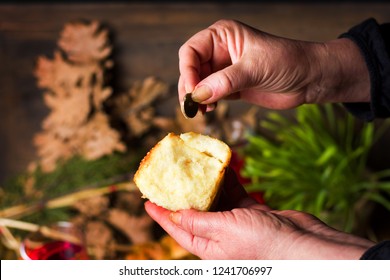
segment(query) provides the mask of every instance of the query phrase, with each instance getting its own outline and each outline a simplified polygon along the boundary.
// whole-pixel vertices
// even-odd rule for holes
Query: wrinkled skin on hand
[[[340,102],[368,102],[370,86],[368,71],[361,53],[354,43],[348,39],[339,39],[323,43],[301,41],[278,37],[261,31],[239,22],[230,20],[221,20],[191,37],[179,50],[179,65],[180,75],[178,84],[179,100],[182,104],[185,93],[193,93],[193,99],[207,107],[208,111],[213,110],[217,101],[223,98],[244,100],[254,104],[273,109],[288,109],[307,103]]]
[[[201,212],[194,210],[184,210],[172,212],[147,201],[145,207],[150,216],[161,225],[167,233],[177,240],[179,244],[192,253],[203,259],[359,259],[368,248],[374,245],[371,241],[338,231],[328,226],[313,216],[302,212],[289,210],[285,211],[272,210],[268,206],[259,204],[249,196],[238,182],[234,172],[229,169],[226,175],[226,182],[219,200],[218,207],[220,211],[210,212]]]
[[[179,65],[180,75],[178,85],[179,100],[181,104],[186,93],[192,93],[192,99],[200,103],[204,110],[209,111],[214,109],[217,102],[222,99],[240,99],[254,104],[272,109],[287,109],[309,103],[342,102],[370,102],[370,83],[368,70],[363,57],[355,43],[346,38],[338,39],[322,43],[293,40],[272,35],[236,21],[228,20],[221,20],[192,36],[179,50]],[[186,210],[171,212],[150,202],[145,203],[146,212],[186,249],[203,259],[358,259],[370,247],[374,245],[371,241],[338,231],[328,226],[310,214],[297,211],[278,211],[257,203],[249,197],[237,180],[233,171],[229,170],[225,176],[225,184],[220,200],[218,212],[200,212],[193,210]]]

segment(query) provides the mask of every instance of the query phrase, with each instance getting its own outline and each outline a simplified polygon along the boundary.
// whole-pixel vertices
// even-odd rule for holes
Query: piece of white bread
[[[212,137],[192,132],[188,132],[180,135],[170,133],[166,136],[153,147],[142,160],[138,169],[134,177],[134,181],[144,197],[160,206],[173,211],[184,209],[196,209],[201,211],[205,211],[209,210],[215,198],[222,183],[225,171],[230,162],[231,154],[231,150],[228,145],[221,141]]]

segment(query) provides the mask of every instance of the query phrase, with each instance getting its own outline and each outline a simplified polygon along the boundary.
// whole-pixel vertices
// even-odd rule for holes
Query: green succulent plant
[[[351,232],[355,221],[356,207],[360,201],[375,201],[390,210],[390,181],[385,180],[390,176],[390,169],[377,172],[370,171],[367,165],[367,158],[374,143],[388,126],[388,122],[377,128],[374,123],[364,123],[359,121],[354,117],[338,105],[326,105],[305,105],[296,109],[294,118],[289,118],[275,111],[269,113],[266,118],[260,122],[261,130],[266,133],[259,133],[248,136],[248,143],[242,151],[245,163],[242,172],[243,176],[251,178],[252,182],[246,186],[248,191],[260,191],[264,193],[265,201],[272,207],[279,209],[290,209],[299,210],[311,213],[334,226]]]

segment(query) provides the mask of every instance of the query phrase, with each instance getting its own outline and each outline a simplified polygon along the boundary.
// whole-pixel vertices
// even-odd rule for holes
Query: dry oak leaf
[[[114,239],[112,231],[109,227],[102,222],[98,221],[88,221],[85,230],[85,237],[88,249],[91,255],[92,255],[97,259],[103,259],[109,257],[114,253],[107,249],[111,247],[114,243]]]
[[[120,136],[119,132],[115,130],[110,127],[108,118],[105,114],[101,112],[97,112],[87,124],[80,128],[77,132],[76,139],[79,144],[79,153],[89,160],[94,160],[99,158],[105,155],[109,155],[115,151],[123,152],[126,151],[126,147],[120,140]]]
[[[158,98],[162,97],[166,95],[168,91],[168,86],[165,82],[160,81],[154,77],[149,77],[141,81],[136,81],[130,89],[128,94],[131,98],[131,102],[129,111],[142,109],[147,106],[151,106],[149,105]]]
[[[72,207],[79,211],[81,213],[85,216],[89,218],[97,217],[101,215],[103,213],[108,210],[109,206],[109,201],[108,197],[104,196],[95,196],[97,197],[92,197],[87,199],[79,200],[75,203],[74,203]]]
[[[131,215],[127,212],[122,210],[113,208],[109,212],[107,217],[107,221],[116,228],[122,232],[131,240],[133,244],[139,244],[148,242],[153,239],[152,233],[152,229],[153,221],[146,213],[140,216]]]
[[[183,248],[171,237],[169,235],[165,235],[158,241],[141,244],[133,245],[130,253],[126,255],[126,260],[168,260],[191,259],[197,259],[197,257],[193,255]]]
[[[149,129],[152,125],[152,121],[155,115],[155,111],[153,107],[148,107],[141,110],[132,114],[128,114],[125,119],[125,121],[127,125],[130,130],[132,135],[136,136],[140,136],[144,133],[149,130]]]
[[[92,88],[93,104],[94,108],[98,110],[101,110],[102,108],[103,102],[106,101],[109,96],[111,96],[112,92],[113,92],[111,87],[102,87],[101,85],[97,84]]]
[[[84,63],[97,62],[106,59],[110,54],[112,50],[111,46],[109,44],[109,33],[107,29],[101,27],[97,21],[93,21],[90,23],[86,23],[78,22],[65,24],[59,40],[58,45],[62,50],[64,50],[69,60],[76,63]]]
[[[127,125],[133,136],[140,136],[152,126],[152,121],[155,115],[155,111],[152,106],[155,101],[168,93],[168,85],[160,81],[154,77],[149,77],[144,80],[134,82],[128,92],[121,95],[114,100],[117,113],[124,121]]]
[[[140,111],[145,108],[150,107],[153,102],[160,98],[164,96],[168,93],[168,86],[165,82],[160,81],[154,77],[149,77],[142,81],[135,81],[127,92],[120,95],[114,100],[119,115],[125,116]]]
[[[44,96],[44,101],[52,110],[45,120],[43,122],[43,128],[47,130],[56,129],[56,127],[61,126],[78,127],[87,121],[88,116],[91,110],[90,97],[90,89],[86,88],[73,88],[70,95],[66,96],[57,96],[47,92]]]
[[[185,249],[178,244],[176,240],[174,240],[171,236],[167,235],[164,235],[160,240],[160,244],[169,251],[170,260],[171,259],[178,259],[195,258],[195,256],[194,256]]]
[[[56,168],[56,164],[59,160],[64,159],[64,160],[68,159],[72,156],[74,152],[71,147],[67,143],[60,139],[50,132],[43,132],[39,133],[34,136],[34,143],[38,150],[37,152],[40,159],[39,164],[44,172],[48,172],[52,171]]]
[[[189,119],[185,118],[181,111],[180,106],[176,107],[176,113],[175,118],[160,117],[153,117],[153,125],[159,129],[164,132],[173,132],[179,134],[185,132],[191,131],[199,133],[205,133],[207,126],[207,120],[205,115],[200,114],[193,118]]]
[[[55,65],[54,61],[51,60],[44,56],[40,56],[37,58],[36,65],[34,71],[34,73],[37,78],[37,83],[38,87],[42,88],[46,88],[50,89],[55,88],[56,74]]]
[[[90,87],[90,85],[97,81],[102,82],[102,70],[99,65],[94,64],[76,65],[70,63],[64,59],[60,52],[55,51],[53,61],[43,56],[38,57],[34,73],[38,80],[37,84],[41,88],[45,88],[49,89],[56,94],[59,95],[60,93],[69,94],[71,88],[76,87]],[[64,88],[64,92],[57,92],[60,88]]]
[[[54,126],[49,130],[43,130],[49,132],[57,137],[58,139],[64,141],[62,142],[66,142],[67,141],[69,146],[72,147],[73,147],[72,142],[74,140],[72,140],[75,136],[79,128],[80,127],[65,125],[57,125],[59,126]]]
[[[142,199],[142,195],[138,188],[136,190],[125,192],[118,192],[116,196],[115,208],[122,209],[128,212],[133,214],[138,215],[144,212],[145,211],[144,206],[144,199]]]
[[[129,253],[127,254],[125,258],[127,260],[166,260],[170,259],[169,251],[165,248],[158,242],[148,242],[148,243],[133,245]]]

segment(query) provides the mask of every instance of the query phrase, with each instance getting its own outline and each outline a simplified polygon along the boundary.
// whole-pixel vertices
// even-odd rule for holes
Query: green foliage
[[[374,201],[381,204],[390,210],[390,202],[382,193],[390,194],[390,182],[382,180],[390,175],[390,170],[374,173],[368,171],[367,164],[367,157],[373,144],[380,135],[382,131],[375,128],[373,123],[360,123],[353,116],[344,112],[343,116],[339,116],[336,105],[305,105],[296,109],[296,118],[291,120],[275,112],[271,112],[266,120],[261,122],[260,126],[273,136],[268,138],[259,134],[248,137],[249,143],[243,151],[245,161],[243,176],[252,178],[252,183],[247,186],[248,191],[262,191],[268,204],[277,209],[292,209],[304,211],[314,214],[329,223],[334,223],[345,230],[350,231],[354,222],[354,212],[358,201],[362,199]]]
[[[30,204],[38,202],[43,202],[49,199],[65,195],[83,188],[90,188],[102,186],[120,182],[124,180],[130,180],[130,174],[136,170],[144,151],[139,151],[126,154],[112,154],[93,161],[88,161],[77,156],[61,164],[51,173],[44,173],[39,168],[32,174],[22,174],[9,180],[3,187],[3,194],[0,198],[1,205],[0,209],[4,209],[11,206],[19,204]],[[44,223],[48,224],[51,222],[68,219],[70,214],[68,209],[52,209],[33,213],[28,217],[24,217],[24,220],[41,224]],[[23,187],[27,177],[32,175],[35,181],[34,193],[27,196]]]

